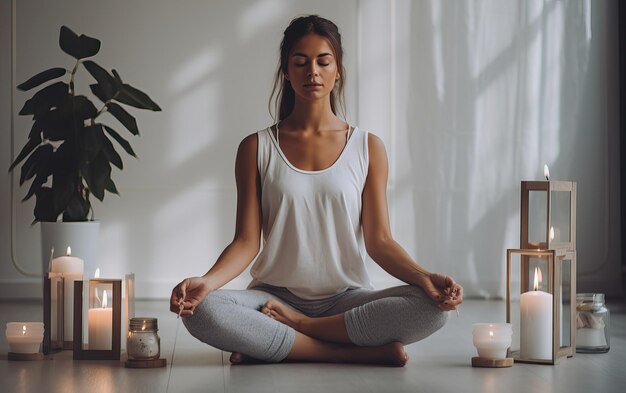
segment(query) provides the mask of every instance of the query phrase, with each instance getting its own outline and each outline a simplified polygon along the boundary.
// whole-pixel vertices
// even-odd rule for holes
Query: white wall
[[[184,276],[205,273],[233,235],[235,209],[234,156],[239,141],[246,135],[271,123],[266,109],[282,31],[294,15],[314,12],[334,20],[342,30],[348,71],[347,96],[350,120],[377,133],[385,141],[390,159],[389,202],[395,236],[417,260],[430,269],[454,274],[471,296],[503,296],[505,249],[519,247],[519,181],[539,179],[544,161],[550,165],[553,178],[578,181],[578,286],[582,290],[619,294],[619,164],[616,92],[611,86],[617,76],[616,1],[543,2],[522,0],[461,2],[419,1],[208,1],[67,1],[19,0],[16,9],[16,79],[18,83],[48,67],[71,64],[57,46],[60,24],[102,40],[102,51],[95,59],[103,66],[118,69],[129,82],[149,93],[164,109],[159,114],[134,111],[143,135],[130,141],[141,159],[123,157],[126,168],[113,174],[122,197],[107,195],[104,204],[95,203],[96,216],[102,221],[99,261],[105,275],[114,276],[135,272],[139,297],[167,297],[172,286]],[[26,189],[17,189],[13,208],[10,203],[10,175],[0,169],[0,298],[39,296],[39,279],[20,276],[12,266],[10,248],[10,209],[16,212],[15,257],[29,272],[40,269],[38,226],[31,227],[32,203],[18,203]],[[9,2],[0,2],[0,128],[10,130],[10,95],[11,11]],[[24,143],[30,120],[15,117],[15,155]],[[10,132],[1,132],[0,156],[7,169],[11,161]],[[382,286],[396,282],[370,263],[374,281]],[[12,110],[17,112],[28,95],[17,92]],[[248,279],[244,275],[230,287],[243,287]]]

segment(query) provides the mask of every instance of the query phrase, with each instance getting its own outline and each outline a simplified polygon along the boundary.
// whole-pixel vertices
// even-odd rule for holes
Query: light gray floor
[[[169,390],[171,392],[252,392],[256,393],[307,392],[464,392],[535,392],[602,393],[626,391],[626,310],[622,304],[609,303],[612,312],[611,329],[611,349],[609,353],[592,355],[578,354],[556,366],[517,364],[507,369],[480,369],[470,367],[471,357],[476,355],[471,340],[471,324],[477,322],[504,321],[504,302],[471,300],[464,302],[459,319],[452,313],[448,324],[440,331],[425,341],[406,347],[411,359],[405,368],[394,368],[374,366],[323,364],[288,364],[229,366],[228,354],[199,343],[180,325]],[[167,311],[167,301],[141,301],[136,303],[137,315],[157,317],[159,321],[162,357],[167,357],[168,368],[146,370],[126,369],[120,361],[73,361],[71,352],[65,351],[35,362],[7,361],[8,346],[5,339],[0,339],[0,392],[166,392],[177,321],[176,317]],[[0,306],[0,320],[3,337],[5,323],[9,321],[41,321],[41,303],[1,301]]]

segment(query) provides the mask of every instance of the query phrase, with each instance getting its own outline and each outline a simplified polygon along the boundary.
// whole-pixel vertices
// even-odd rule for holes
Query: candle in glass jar
[[[38,353],[41,344],[43,340],[44,324],[40,322],[9,322],[6,326],[6,330],[5,335],[9,345],[9,352],[13,353],[28,354]]]
[[[132,360],[145,360],[158,359],[160,355],[160,340],[158,335],[157,318],[144,318],[138,317],[130,319],[130,329],[127,340],[127,348],[128,358]]]

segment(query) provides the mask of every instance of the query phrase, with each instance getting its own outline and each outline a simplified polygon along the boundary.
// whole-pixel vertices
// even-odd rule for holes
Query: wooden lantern
[[[519,362],[543,364],[557,364],[564,358],[574,356],[576,346],[575,342],[576,292],[576,252],[572,250],[549,250],[507,249],[507,258],[506,322],[513,324],[513,339],[508,356]]]
[[[521,181],[521,208],[520,249],[557,249],[576,250],[576,182],[566,181]]]
[[[83,281],[76,281],[74,295],[74,333],[73,360],[120,360],[121,349],[122,289],[121,279],[105,279],[95,278],[87,281],[86,289]],[[83,329],[85,321],[83,310],[83,298],[88,299],[88,310],[87,323],[88,331],[87,340],[83,343]],[[109,298],[111,294],[112,302],[109,308]]]

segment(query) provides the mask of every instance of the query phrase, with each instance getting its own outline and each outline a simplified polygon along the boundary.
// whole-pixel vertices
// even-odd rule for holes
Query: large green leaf
[[[38,171],[39,166],[43,165],[47,166],[51,157],[53,153],[53,146],[49,144],[45,144],[38,147],[30,156],[23,165],[21,169],[20,184],[21,185],[27,180],[31,179]]]
[[[82,136],[82,142],[83,150],[82,148],[83,155],[82,159],[88,163],[94,160],[98,155],[102,149],[106,139],[110,145],[110,143],[103,133],[101,124],[95,124],[95,125],[86,127],[83,129]]]
[[[39,165],[37,171],[36,175],[32,182],[28,192],[22,200],[23,202],[29,199],[40,189],[43,184],[45,184],[49,177],[52,173],[52,166],[48,164],[46,165]]]
[[[116,91],[115,92],[114,78],[103,68],[96,63],[90,60],[86,60],[83,64],[87,70],[94,78],[98,82],[99,88],[104,98],[103,102],[105,102],[113,97]],[[99,95],[98,98],[102,99]]]
[[[39,116],[37,120],[41,122],[42,126],[42,130],[44,138],[54,141],[60,141],[73,138],[74,136],[74,124],[71,112],[64,108],[57,108],[44,113]]]
[[[138,158],[137,157],[129,142],[119,135],[116,131],[109,127],[105,125],[104,127],[105,129],[120,145],[128,154],[136,158]]]
[[[77,60],[93,56],[99,52],[100,48],[101,42],[97,39],[82,34],[79,36],[66,26],[62,26],[60,31],[59,44],[61,48],[64,52],[77,59]]]
[[[67,222],[80,221],[87,221],[87,217],[90,209],[90,204],[79,192],[75,192],[67,205],[63,214],[63,221]]]
[[[32,152],[41,142],[41,138],[40,134],[36,134],[32,137],[29,137],[29,139],[25,146],[22,149],[16,158],[14,162],[10,165],[9,171],[12,171],[17,164],[18,164]]]
[[[109,178],[106,183],[105,186],[106,190],[112,193],[119,195],[119,193],[115,184],[111,178]]]
[[[119,102],[141,109],[148,109],[154,111],[161,111],[161,108],[145,93],[135,88],[128,84],[122,84],[120,89],[115,96],[114,99]]]
[[[113,144],[111,142],[108,138],[103,136],[102,151],[106,158],[110,163],[114,165],[121,170],[123,169],[123,163],[121,158],[114,148]]]
[[[55,211],[52,201],[52,192],[51,188],[47,187],[41,187],[36,193],[36,204],[34,209],[35,221],[46,222],[52,222],[56,221],[58,216],[60,212]]]
[[[135,118],[131,115],[123,108],[119,105],[114,103],[107,103],[107,110],[123,125],[134,135],[138,135],[139,133],[138,127]]]
[[[112,97],[108,97],[106,93],[102,89],[101,85],[96,83],[97,84],[92,84],[91,83],[90,88],[92,92],[98,99],[104,103],[105,103]]]
[[[45,87],[39,91],[30,99],[26,101],[22,109],[20,110],[19,115],[39,115],[48,111],[53,107],[59,106],[69,95],[69,86],[67,83],[59,81]]]
[[[93,195],[101,201],[103,200],[104,196],[105,186],[108,178],[110,178],[111,171],[111,167],[108,161],[102,152],[92,163],[81,165],[81,172],[87,183],[89,189]]]
[[[75,173],[57,172],[53,174],[53,182],[52,186],[53,198],[53,204],[56,211],[62,211],[66,210],[67,206],[76,190],[76,183],[77,177]]]
[[[41,72],[37,74],[21,84],[17,86],[18,90],[27,91],[48,81],[62,76],[68,71],[64,68],[56,67]]]
[[[53,174],[60,174],[62,173],[76,176],[78,173],[78,165],[76,152],[77,150],[75,140],[66,140],[55,151],[53,159]]]
[[[85,96],[79,95],[74,97],[74,111],[81,126],[83,120],[96,118],[95,117],[97,113],[97,109],[93,103]]]

